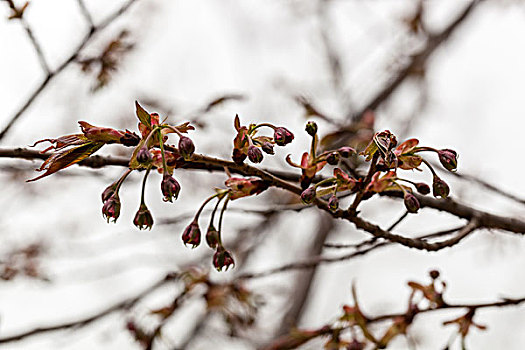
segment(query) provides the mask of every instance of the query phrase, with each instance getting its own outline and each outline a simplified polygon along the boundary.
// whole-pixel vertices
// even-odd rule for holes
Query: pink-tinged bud
[[[457,153],[453,150],[448,149],[444,149],[439,151],[438,152],[439,159],[444,168],[445,168],[450,171],[455,171],[457,168]]]
[[[340,158],[339,153],[335,152],[331,152],[333,153],[328,154],[326,158],[327,163],[331,165],[337,165],[339,162]]]
[[[420,204],[417,198],[412,194],[408,192],[406,192],[404,196],[404,203],[406,208],[409,213],[417,213],[417,212],[420,208]]]
[[[450,189],[446,182],[437,176],[434,176],[433,181],[433,193],[434,197],[439,197],[444,198],[448,197]]]
[[[427,184],[423,183],[416,183],[415,185],[417,192],[423,195],[426,195],[430,193],[430,188]]]
[[[193,249],[194,248],[196,247],[200,244],[201,240],[201,234],[197,219],[194,219],[186,228],[182,236],[182,239],[185,245],[190,244],[191,244]]]
[[[356,153],[355,149],[351,148],[353,147],[343,146],[345,147],[342,147],[337,150],[339,153],[341,157],[346,158],[350,157],[352,154]]]
[[[120,143],[125,146],[130,147],[136,146],[140,143],[140,138],[136,133],[126,130],[125,134],[120,138]]]
[[[137,154],[137,158],[136,156],[137,161],[141,164],[147,164],[151,162],[152,160],[152,156],[149,151],[147,147],[143,146],[145,147],[141,147]]]
[[[207,231],[206,236],[206,241],[209,247],[213,249],[215,249],[219,243],[219,234],[218,232],[213,225],[214,224],[210,224]]]
[[[339,202],[338,198],[334,195],[332,195],[329,200],[328,203],[329,209],[333,212],[335,212],[339,207]]]
[[[250,146],[248,150],[248,157],[250,161],[254,163],[258,163],[262,162],[263,158],[263,155],[261,150],[255,146]]]
[[[308,134],[313,137],[315,136],[318,130],[318,128],[317,124],[313,121],[309,121],[306,125],[305,129]]]
[[[309,204],[313,203],[316,198],[316,190],[314,187],[310,187],[306,189],[301,193],[301,199],[305,204]]]
[[[116,184],[114,183],[110,185],[103,191],[103,192],[101,196],[102,200],[103,204],[104,203],[110,199],[115,193],[116,188]]]
[[[172,202],[173,198],[177,199],[180,191],[181,187],[177,180],[171,176],[167,173],[163,173],[163,179],[161,183],[161,189],[163,196],[164,194],[164,199],[162,200]]]
[[[224,247],[220,246],[219,246],[216,251],[213,257],[213,264],[216,269],[220,272],[224,267],[226,271],[227,271],[231,265],[235,265],[234,259],[233,258],[229,252],[224,249]]]
[[[236,164],[241,165],[242,165],[244,161],[247,157],[247,154],[243,153],[240,149],[236,148],[233,149],[232,159]]]
[[[105,201],[102,210],[103,217],[106,218],[108,223],[112,217],[114,223],[117,220],[120,214],[121,203],[118,194],[114,194]]]
[[[195,150],[195,147],[192,140],[188,137],[184,136],[181,136],[179,140],[178,148],[179,152],[183,157],[187,161],[193,154]]]
[[[152,216],[145,204],[141,204],[136,214],[133,222],[135,226],[141,230],[147,228],[151,229],[153,225],[154,221]]]
[[[294,138],[294,136],[292,132],[291,132],[287,129],[283,127],[279,127],[274,130],[274,139],[275,143],[279,146],[284,146],[288,144],[289,143],[291,143]]]
[[[264,142],[266,143],[263,143],[262,147],[261,147],[264,152],[268,154],[273,155],[274,153],[274,148],[273,144],[269,142]]]

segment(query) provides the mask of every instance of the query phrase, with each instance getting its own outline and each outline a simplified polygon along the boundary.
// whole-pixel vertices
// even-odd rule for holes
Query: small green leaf
[[[149,127],[151,127],[151,117],[149,113],[137,102],[139,101],[135,101],[136,110],[136,114],[140,122]]]

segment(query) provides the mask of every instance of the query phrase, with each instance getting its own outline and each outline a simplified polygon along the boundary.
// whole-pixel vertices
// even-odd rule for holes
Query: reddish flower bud
[[[219,234],[218,232],[213,225],[214,224],[210,224],[207,231],[206,236],[206,241],[209,247],[213,249],[215,249],[219,243]]]
[[[103,204],[104,203],[110,199],[115,193],[116,188],[116,184],[114,183],[110,185],[103,191],[103,192],[101,196],[102,200]]]
[[[309,204],[313,203],[316,197],[316,190],[314,187],[310,187],[306,189],[301,193],[301,199],[305,204]]]
[[[350,157],[350,155],[356,153],[355,149],[351,148],[353,147],[343,146],[345,147],[342,147],[337,150],[339,153],[341,157],[346,158]]]
[[[152,161],[152,157],[147,147],[143,146],[144,147],[141,147],[137,154],[136,158],[139,163],[143,164],[147,164],[151,162]]]
[[[423,183],[416,183],[415,186],[419,194],[426,195],[430,193],[430,188],[427,184]]]
[[[120,143],[124,145],[125,146],[131,147],[136,146],[138,145],[140,141],[140,137],[135,133],[128,130],[127,129],[125,133],[120,139]]]
[[[264,152],[268,154],[273,155],[274,153],[274,148],[273,144],[269,142],[264,142],[266,143],[263,143],[262,147],[261,147]]]
[[[339,202],[338,198],[334,195],[332,195],[329,200],[328,203],[328,205],[331,211],[334,212],[339,208]]]
[[[313,121],[309,121],[306,125],[305,129],[308,134],[313,137],[316,135],[318,128],[317,124]]]
[[[417,198],[412,194],[408,192],[406,192],[404,198],[404,203],[406,208],[409,213],[417,213],[417,212],[420,208],[420,204]]]
[[[153,218],[150,212],[145,204],[141,204],[136,214],[133,222],[135,226],[141,230],[144,229],[148,228],[151,230],[152,227],[154,222]]]
[[[161,189],[163,196],[164,194],[164,199],[162,200],[172,202],[172,198],[173,198],[177,199],[180,191],[181,187],[177,180],[171,176],[167,173],[163,173],[163,179],[161,183]]]
[[[291,143],[294,138],[294,136],[292,132],[291,132],[287,129],[283,127],[279,127],[274,130],[274,139],[275,143],[279,146],[284,146],[288,144],[289,143]]]
[[[227,271],[230,266],[231,265],[235,265],[234,259],[233,258],[229,252],[224,249],[224,247],[220,246],[219,246],[216,251],[213,257],[213,264],[215,268],[219,271],[222,271],[223,267]]]
[[[339,162],[340,158],[339,153],[335,152],[331,152],[333,153],[328,154],[326,158],[327,163],[331,165],[337,165]]]
[[[187,226],[182,236],[182,239],[185,245],[190,244],[191,244],[193,248],[197,247],[200,243],[201,239],[201,234],[197,219],[195,219],[189,224],[191,225]]]
[[[179,152],[183,157],[187,161],[193,154],[195,150],[195,147],[192,140],[188,137],[184,136],[181,136],[179,140],[178,147]]]
[[[434,176],[433,181],[433,193],[434,197],[439,197],[444,198],[448,197],[450,189],[446,182],[437,176]]]
[[[429,273],[430,277],[434,280],[436,279],[440,276],[440,272],[437,270],[431,270]]]
[[[237,164],[242,165],[244,161],[247,157],[247,154],[243,153],[240,149],[236,148],[233,149],[232,160]]]
[[[248,150],[248,157],[250,161],[254,163],[258,163],[262,162],[263,158],[263,155],[261,150],[255,146],[250,146]]]
[[[444,149],[439,151],[438,152],[439,159],[444,168],[445,168],[450,171],[455,171],[457,168],[457,153],[453,150],[448,149]]]
[[[120,210],[121,206],[120,200],[118,194],[114,194],[108,198],[104,203],[102,211],[103,216],[106,218],[108,223],[109,223],[110,219],[113,218],[113,222],[116,222],[120,214]]]

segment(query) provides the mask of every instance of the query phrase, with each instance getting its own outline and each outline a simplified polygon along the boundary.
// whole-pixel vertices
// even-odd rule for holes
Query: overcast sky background
[[[77,121],[136,130],[133,100],[158,100],[171,109],[171,121],[181,121],[211,98],[226,93],[242,93],[246,100],[228,103],[207,117],[208,128],[191,133],[198,152],[229,158],[233,136],[233,116],[238,112],[243,122],[267,121],[285,125],[296,132],[294,143],[263,162],[266,167],[286,167],[284,158],[289,152],[295,160],[308,147],[303,112],[290,95],[301,94],[313,97],[327,114],[340,115],[344,111],[331,86],[315,11],[317,1],[203,1],[140,0],[130,11],[100,35],[84,53],[96,53],[123,28],[129,29],[137,47],[125,57],[109,85],[93,95],[94,78],[73,65],[56,78],[1,142],[0,147],[24,147],[40,139],[78,132]],[[150,232],[139,232],[131,223],[140,201],[140,176],[133,176],[121,192],[122,212],[117,224],[107,225],[101,216],[100,192],[122,173],[122,169],[93,170],[74,167],[64,171],[73,176],[53,176],[28,185],[23,177],[1,172],[0,221],[1,253],[35,240],[45,242],[49,249],[41,265],[53,282],[37,282],[22,278],[0,284],[0,334],[7,335],[37,326],[79,318],[133,295],[169,271],[208,252],[206,248],[185,249],[179,237],[186,224],[156,227]],[[525,58],[525,7],[518,1],[486,1],[431,59],[427,73],[429,102],[406,137],[418,137],[423,145],[456,149],[460,155],[459,172],[476,176],[525,198],[523,154]],[[525,295],[525,243],[521,237],[480,231],[456,247],[433,254],[397,247],[378,251],[361,258],[322,267],[302,326],[315,327],[337,319],[343,304],[351,303],[350,286],[355,280],[362,307],[369,313],[404,311],[409,292],[407,280],[426,281],[428,270],[438,267],[448,284],[447,300],[458,303],[491,301],[503,296],[518,297]],[[392,64],[419,45],[398,22],[414,9],[413,2],[334,0],[330,6],[330,39],[341,55],[345,80],[356,111],[391,75]],[[0,127],[16,111],[44,76],[22,27],[15,21],[0,20]],[[67,58],[88,29],[74,0],[33,0],[26,15],[53,68]],[[124,315],[116,314],[81,330],[55,333],[4,346],[8,349],[90,349],[139,348],[124,329]],[[248,271],[260,270],[300,259],[316,218],[313,211],[289,214],[267,233],[266,245],[248,265],[235,267]],[[524,306],[480,311],[475,320],[488,326],[486,333],[474,329],[467,339],[471,349],[523,349],[525,342],[525,310]],[[175,173],[184,188],[175,204],[163,203],[159,189],[160,175],[150,177],[146,200],[156,219],[194,212],[201,201],[226,179],[224,175],[179,171]],[[525,217],[525,208],[475,186],[447,177],[454,197],[475,207],[506,216]],[[442,349],[454,328],[440,325],[462,312],[442,312],[418,317],[411,332],[420,342],[418,349]],[[378,130],[400,131],[419,91],[408,83],[378,114]],[[455,226],[460,220],[425,209],[396,228],[400,232],[421,234]],[[281,307],[280,291],[289,288],[290,275],[286,274],[249,283],[269,299],[263,314],[263,323],[275,321],[272,310]],[[363,206],[363,216],[386,226],[404,212],[402,202],[376,198]],[[429,1],[428,28],[437,30],[450,21],[468,1]],[[247,342],[233,343],[212,333],[192,348],[251,349]],[[118,8],[122,1],[85,0],[97,23]],[[350,242],[367,236],[341,222],[329,241]],[[253,216],[226,215],[226,227],[231,231],[260,219]],[[186,327],[204,308],[199,303],[182,313],[173,327]],[[138,313],[171,298],[166,289],[138,307]],[[267,192],[255,200],[239,201],[232,206],[262,207],[275,192]],[[399,337],[390,349],[406,349],[406,341]],[[1,160],[1,165],[28,166],[28,162]],[[178,343],[178,332],[164,334],[168,342]],[[5,19],[10,11],[0,2],[0,18]],[[330,129],[320,121],[321,135]],[[270,334],[267,326],[255,338]],[[101,153],[119,152],[115,145]],[[430,181],[429,173],[418,177]],[[230,271],[217,278],[232,276]],[[317,349],[318,343],[304,349]]]

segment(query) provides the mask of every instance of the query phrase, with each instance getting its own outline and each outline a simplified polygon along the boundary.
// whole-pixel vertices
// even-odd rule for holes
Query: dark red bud
[[[120,210],[121,206],[120,200],[118,194],[113,194],[110,198],[105,201],[103,207],[102,211],[103,215],[107,220],[108,224],[110,220],[112,218],[114,223],[117,220],[120,214]]]
[[[114,183],[110,185],[103,191],[103,192],[101,196],[102,200],[103,204],[104,203],[112,197],[115,193],[116,188],[116,184]]]
[[[326,158],[327,163],[331,165],[337,165],[339,162],[340,158],[339,153],[335,152],[331,152],[333,153],[328,154]]]
[[[440,272],[437,270],[431,270],[429,273],[430,277],[434,280],[436,279],[440,276]]]
[[[173,198],[177,199],[180,191],[181,187],[177,180],[171,176],[167,173],[163,173],[163,179],[161,183],[161,189],[163,196],[164,194],[164,199],[162,200],[172,202]]]
[[[151,162],[152,158],[152,157],[147,147],[143,146],[144,147],[141,147],[137,154],[137,156],[136,158],[139,163],[143,164],[147,164]]]
[[[194,248],[196,247],[200,244],[201,240],[201,234],[197,219],[194,219],[191,224],[187,226],[182,236],[182,239],[185,245],[190,244],[191,244],[193,249]]]
[[[120,138],[120,142],[125,146],[131,147],[136,146],[138,145],[140,141],[140,137],[135,133],[128,130],[126,130],[125,134]]]
[[[409,213],[417,213],[417,212],[420,208],[420,204],[417,198],[412,194],[408,192],[406,192],[404,198],[404,203],[406,208]]]
[[[181,136],[179,140],[178,146],[179,152],[183,157],[187,161],[193,154],[195,150],[195,147],[192,140],[188,137],[184,136]]]
[[[300,183],[301,187],[303,190],[309,187],[312,182],[312,178],[308,177],[309,176],[302,175],[300,179]]]
[[[240,149],[236,148],[233,149],[232,159],[236,164],[241,165],[242,165],[244,161],[247,157],[247,154],[243,153]]]
[[[209,247],[213,249],[215,249],[219,243],[219,234],[218,232],[212,224],[209,225],[206,235],[206,241]]]
[[[433,193],[434,197],[439,197],[444,198],[448,197],[450,191],[449,187],[446,182],[437,176],[434,176],[433,181]]]
[[[339,208],[339,202],[338,198],[334,195],[332,195],[329,200],[328,203],[328,205],[331,211],[334,212]]]
[[[345,147],[342,147],[337,150],[339,153],[341,157],[346,158],[350,157],[351,155],[356,153],[355,149],[351,148],[353,147],[343,146]]]
[[[313,137],[315,136],[318,130],[318,128],[317,124],[313,121],[309,121],[306,125],[305,129],[308,134]]]
[[[219,246],[216,251],[213,257],[213,264],[215,268],[219,271],[222,271],[223,267],[227,271],[230,266],[235,264],[234,260],[230,253],[223,248],[225,247]]]
[[[133,222],[135,226],[141,230],[144,229],[148,228],[151,230],[152,227],[154,222],[153,218],[150,212],[145,204],[141,204],[136,214]]]
[[[264,152],[268,154],[273,155],[274,153],[274,148],[273,144],[269,142],[264,142],[266,143],[263,143],[262,147],[261,147]]]
[[[250,161],[254,163],[258,163],[262,162],[263,158],[263,155],[261,150],[257,147],[252,145],[252,146],[249,147],[248,152],[248,157]]]
[[[430,188],[427,184],[423,183],[416,183],[415,186],[419,194],[426,195],[430,193]]]
[[[316,190],[314,187],[310,187],[306,189],[301,193],[301,199],[305,204],[309,204],[313,203],[316,197]]]
[[[457,168],[457,153],[453,150],[448,149],[444,149],[439,151],[438,152],[439,159],[444,168],[445,168],[450,171],[455,171]]]
[[[283,127],[279,127],[274,130],[274,139],[275,143],[279,146],[284,146],[288,144],[289,143],[291,143],[294,138],[294,136],[292,132],[291,132],[287,129]]]

